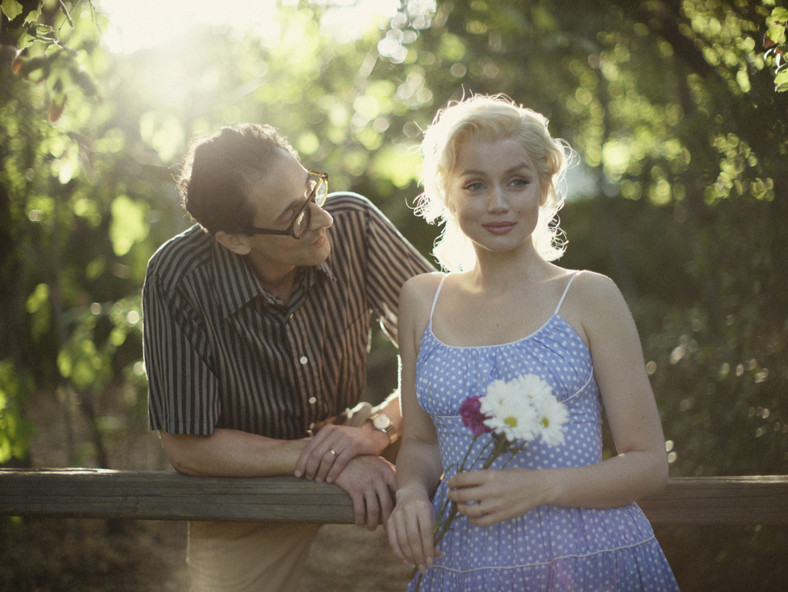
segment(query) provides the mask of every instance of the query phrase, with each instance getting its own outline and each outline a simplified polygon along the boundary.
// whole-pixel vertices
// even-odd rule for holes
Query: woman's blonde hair
[[[565,250],[566,240],[558,225],[557,214],[564,202],[564,191],[563,181],[571,150],[566,142],[552,137],[548,130],[548,120],[541,114],[518,105],[503,95],[475,95],[457,102],[452,102],[438,113],[430,127],[426,131],[420,148],[423,160],[422,183],[425,191],[416,201],[415,212],[430,223],[444,223],[443,231],[436,241],[433,253],[444,268],[450,271],[468,270],[476,264],[476,256],[471,242],[461,231],[451,208],[447,191],[449,176],[456,164],[456,150],[458,142],[478,134],[487,139],[500,139],[513,138],[518,140],[536,167],[544,204],[540,207],[539,220],[533,234],[534,247],[546,261],[558,260]]]

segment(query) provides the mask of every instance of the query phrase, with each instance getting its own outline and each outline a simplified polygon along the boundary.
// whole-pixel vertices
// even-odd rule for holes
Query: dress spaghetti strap
[[[574,280],[582,271],[578,271],[573,273],[569,280],[559,301],[554,313],[554,316],[557,315],[562,305],[571,285]],[[433,305],[434,308],[434,302]]]
[[[443,286],[443,284],[448,274],[443,274],[440,281],[437,289],[434,296],[432,306],[430,311],[429,320],[431,326],[434,311],[438,298]]]

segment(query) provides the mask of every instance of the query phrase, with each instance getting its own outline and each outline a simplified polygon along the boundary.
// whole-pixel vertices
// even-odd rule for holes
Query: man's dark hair
[[[193,219],[209,233],[214,234],[219,231],[240,232],[254,216],[254,212],[247,198],[247,192],[252,184],[268,173],[271,162],[287,153],[298,160],[298,155],[285,138],[281,136],[272,126],[256,124],[240,124],[222,128],[218,133],[193,145],[177,181],[183,206]]]

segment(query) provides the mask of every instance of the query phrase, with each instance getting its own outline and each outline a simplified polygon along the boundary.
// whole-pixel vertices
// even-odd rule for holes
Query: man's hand
[[[336,484],[348,493],[352,499],[354,504],[355,524],[359,526],[365,526],[370,530],[375,530],[378,524],[384,523],[388,520],[394,505],[392,494],[396,487],[395,470],[393,465],[384,459],[377,456],[358,456],[349,462],[336,480]]]
[[[343,471],[354,458],[364,455],[378,456],[388,444],[388,437],[368,424],[361,427],[354,427],[330,424],[324,427],[308,442],[297,461],[294,473],[297,478],[304,477],[320,482],[335,482]]]

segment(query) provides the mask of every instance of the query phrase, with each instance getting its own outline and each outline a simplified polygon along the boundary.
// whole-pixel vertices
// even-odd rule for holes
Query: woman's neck
[[[542,258],[532,247],[524,251],[503,253],[477,250],[477,264],[469,273],[469,279],[484,289],[489,291],[506,290],[515,285],[525,282],[538,282],[554,276],[556,272],[556,266]]]

